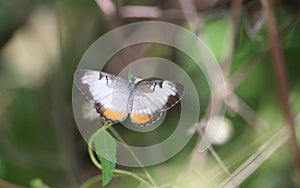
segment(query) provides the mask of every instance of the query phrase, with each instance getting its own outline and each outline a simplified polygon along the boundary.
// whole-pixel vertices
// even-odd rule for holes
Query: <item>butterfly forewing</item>
[[[143,97],[146,98],[151,99],[151,101],[155,108],[159,110],[164,111],[170,108],[176,104],[180,101],[183,95],[184,89],[183,85],[179,83],[166,80],[159,80],[151,81],[143,80],[139,82],[138,82],[136,86],[136,90],[142,93]]]
[[[122,121],[127,118],[128,112],[127,108],[128,104],[128,100],[130,92],[129,84],[126,80],[111,74],[105,73],[100,71],[82,70],[77,70],[75,74],[75,83],[76,85],[86,98],[94,102],[95,103],[95,107],[98,113],[108,121],[117,122]]]

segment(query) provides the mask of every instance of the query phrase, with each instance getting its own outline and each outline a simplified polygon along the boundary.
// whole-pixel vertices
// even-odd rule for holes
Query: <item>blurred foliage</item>
[[[35,188],[58,187],[77,187],[90,178],[100,173],[88,159],[87,147],[78,130],[73,117],[71,95],[73,80],[73,74],[82,55],[93,42],[116,25],[112,20],[108,20],[95,1],[77,0],[52,1],[48,0],[37,1],[29,0],[19,1],[11,0],[9,1],[0,1],[0,135],[1,139],[0,152],[0,178],[19,185]],[[270,137],[285,124],[280,102],[269,50],[269,38],[264,26],[255,31],[255,35],[261,40],[255,41],[247,33],[246,22],[252,22],[243,13],[240,19],[236,44],[232,44],[233,34],[231,15],[213,17],[203,14],[201,38],[205,41],[220,64],[227,60],[231,48],[235,45],[229,78],[243,79],[234,75],[240,74],[245,77],[241,84],[237,86],[235,93],[250,106],[257,115],[256,123],[252,126],[241,116],[228,110],[225,115],[233,124],[233,136],[227,144],[213,147],[232,173]],[[280,36],[291,93],[290,98],[293,113],[297,119],[297,134],[300,138],[299,122],[300,118],[300,77],[299,70],[300,34],[299,16],[289,29],[283,30],[295,16],[296,2],[286,3],[278,1],[275,6]],[[241,187],[300,187],[299,179],[295,167],[291,142],[287,142],[242,183]],[[174,183],[182,187],[193,187],[193,181],[202,175],[184,176],[189,169],[191,153],[195,150],[198,136],[194,135],[186,147],[166,163],[147,168],[159,184]],[[201,106],[201,117],[209,104],[210,89],[204,74],[187,55],[170,47],[154,44],[146,49],[146,55],[169,59],[181,66],[191,77],[197,89]],[[114,127],[129,145],[142,146],[156,143],[165,139],[174,131],[175,127],[167,127],[178,121],[178,116],[167,115],[165,124],[152,132],[137,134],[121,126]],[[54,16],[54,21],[43,24],[57,27],[57,36],[38,26],[35,31],[32,26],[33,14],[40,10]],[[119,1],[124,5],[138,5],[157,6],[163,10],[168,9],[181,8],[175,1],[139,0]],[[134,180],[124,177],[117,177],[106,187],[147,187]],[[220,173],[222,177],[226,177],[213,156],[209,154],[204,160],[207,167],[207,173],[213,175]],[[229,12],[230,3],[219,4],[202,13],[217,13],[224,9]],[[187,27],[186,21],[173,19],[174,23]],[[119,167],[136,172],[142,172],[142,169]],[[178,113],[180,107],[177,106],[167,114]],[[122,24],[133,20],[119,18]],[[10,47],[20,42],[24,43],[22,47]],[[40,62],[41,68],[29,62]],[[259,119],[263,119],[267,124],[263,126]],[[210,185],[204,180],[201,186]],[[156,140],[147,139],[156,136]],[[33,37],[26,38],[28,33]],[[49,48],[54,40],[53,48]],[[143,21],[143,18],[135,21]],[[37,77],[31,76],[36,73]],[[37,73],[42,70],[42,74]]]
[[[30,181],[30,187],[33,188],[49,188],[49,186],[45,185],[41,179],[37,178]]]

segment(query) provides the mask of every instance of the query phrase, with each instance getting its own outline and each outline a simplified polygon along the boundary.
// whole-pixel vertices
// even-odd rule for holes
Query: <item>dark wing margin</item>
[[[184,86],[181,84],[176,82],[172,82],[174,85],[176,90],[174,91],[176,91],[174,95],[169,95],[168,99],[164,106],[164,110],[165,108],[166,110],[174,106],[175,105],[182,99],[184,91]]]
[[[97,82],[95,81],[98,79],[100,78],[100,71],[97,75],[96,72],[97,71],[91,71],[95,74],[93,76],[90,72],[90,70],[77,70],[74,74],[74,79],[76,87],[77,87],[84,96],[88,99],[92,101],[94,101],[94,99],[92,93],[91,94],[90,89],[92,82]],[[88,74],[92,75],[91,81],[91,83],[89,84],[85,82],[88,78],[83,77],[87,75]],[[92,80],[93,77],[95,80],[93,81]],[[98,78],[97,76],[98,74]]]

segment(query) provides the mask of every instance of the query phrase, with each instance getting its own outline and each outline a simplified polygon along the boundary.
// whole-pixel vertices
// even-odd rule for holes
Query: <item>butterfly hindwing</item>
[[[137,113],[133,111],[132,113],[131,111],[130,117],[131,121],[134,125],[139,126],[141,127],[146,126],[155,122],[161,118],[162,114],[162,112],[158,111],[155,112],[151,114],[143,113]]]
[[[75,73],[75,83],[84,96],[95,103],[95,107],[98,113],[107,120],[113,122],[119,122],[125,120],[128,114],[128,100],[130,92],[129,84],[126,80],[111,74],[105,73],[100,71],[82,70],[77,70]]]

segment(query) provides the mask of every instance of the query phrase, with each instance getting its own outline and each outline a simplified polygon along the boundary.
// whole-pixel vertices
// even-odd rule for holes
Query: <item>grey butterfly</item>
[[[139,126],[146,126],[160,119],[163,112],[169,109],[179,102],[183,98],[184,89],[183,85],[173,81],[155,79],[157,80],[149,80],[136,78],[132,78],[130,81],[112,74],[106,73],[101,71],[89,70],[77,70],[74,75],[75,84],[84,96],[95,104],[94,106],[97,112],[107,121],[116,123],[124,121],[129,114],[132,124]]]

